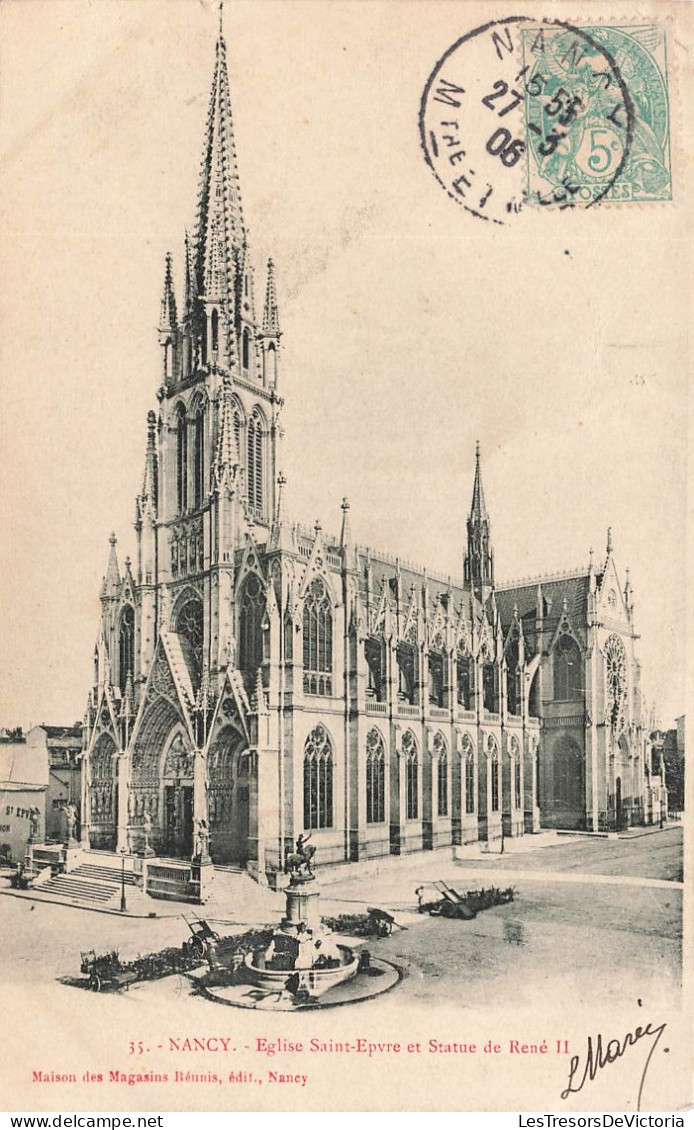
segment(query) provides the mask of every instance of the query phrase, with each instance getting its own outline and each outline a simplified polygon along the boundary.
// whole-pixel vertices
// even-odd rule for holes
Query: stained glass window
[[[378,730],[372,728],[367,735],[366,744],[366,820],[368,824],[381,823],[385,821],[385,753],[383,740]]]
[[[322,578],[317,577],[312,581],[305,599],[303,617],[303,640],[304,692],[313,695],[332,695],[333,641],[332,603]]]
[[[437,734],[434,739],[434,748],[438,753],[437,776],[437,794],[438,798],[437,813],[439,817],[444,817],[448,815],[448,756],[446,744],[441,734]]]
[[[406,786],[406,820],[418,820],[419,808],[419,791],[418,770],[419,766],[417,745],[413,734],[408,730],[403,736],[402,745],[405,756]]]
[[[559,636],[554,651],[553,663],[554,679],[554,699],[562,701],[573,700],[581,697],[582,691],[581,653],[574,639],[567,632]]]
[[[310,829],[333,827],[333,753],[329,737],[324,727],[320,723],[310,734],[305,744],[303,773],[304,781],[304,829]]]
[[[244,583],[240,603],[239,638],[239,668],[245,671],[255,671],[263,661],[263,636],[262,625],[265,613],[265,596],[259,578],[254,574],[250,574]]]
[[[187,641],[187,659],[194,690],[198,690],[202,668],[203,638],[203,608],[200,600],[195,598],[188,601],[181,607],[176,620],[176,632]]]

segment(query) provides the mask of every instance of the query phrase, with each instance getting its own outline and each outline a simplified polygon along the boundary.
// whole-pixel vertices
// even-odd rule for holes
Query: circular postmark
[[[420,110],[420,139],[427,163],[448,195],[472,215],[502,225],[527,206],[558,209],[593,206],[613,194],[628,161],[634,135],[635,105],[609,42],[594,28],[578,28],[559,20],[518,16],[489,22],[458,39],[436,64],[424,88]]]

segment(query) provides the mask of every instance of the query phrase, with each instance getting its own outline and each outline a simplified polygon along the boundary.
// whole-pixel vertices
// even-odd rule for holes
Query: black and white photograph
[[[677,3],[449,0],[4,0],[0,7],[3,641],[0,669],[0,910],[3,1002],[13,1030],[0,1056],[3,1105],[7,1111],[224,1112],[667,1112],[676,1128],[692,1105],[692,1002],[684,859],[693,799],[685,766],[689,410],[691,276],[690,7]]]

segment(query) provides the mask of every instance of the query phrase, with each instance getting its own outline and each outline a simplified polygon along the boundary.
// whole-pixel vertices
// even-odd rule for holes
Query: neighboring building
[[[83,782],[83,839],[100,848],[138,847],[146,816],[153,824],[155,848],[160,855],[190,857],[196,820],[209,820],[213,860],[245,865],[258,876],[278,865],[300,832],[310,830],[321,863],[363,859],[557,827],[611,830],[650,818],[649,749],[643,730],[631,584],[619,581],[610,535],[604,559],[573,572],[498,587],[478,449],[463,571],[456,580],[354,544],[345,499],[340,537],[294,524],[285,515],[279,456],[281,336],[273,266],[269,261],[262,317],[258,317],[236,161],[224,43],[220,33],[207,122],[195,236],[185,247],[183,304],[175,303],[171,258],[167,257],[159,331],[162,371],[158,412],[149,412],[143,486],[137,501],[137,563],[121,572],[112,535],[85,727],[86,771]]]
[[[73,803],[79,812],[81,801],[81,766],[83,742],[83,732],[81,723],[69,727],[51,726],[43,723],[32,728],[26,735],[27,746],[45,752],[49,767],[49,776],[46,803],[46,822],[45,835],[47,840],[63,840],[65,833],[64,807],[68,803]]]
[[[48,783],[48,760],[45,750],[32,746],[20,728],[0,730],[0,856],[15,863],[24,861],[31,830],[32,812],[38,811],[38,838],[43,840],[45,833],[46,795]]]
[[[685,757],[684,734],[684,715],[676,719],[676,727],[665,732],[662,736],[662,758],[664,766],[665,779],[667,783],[669,809],[674,814],[680,814],[685,808]]]

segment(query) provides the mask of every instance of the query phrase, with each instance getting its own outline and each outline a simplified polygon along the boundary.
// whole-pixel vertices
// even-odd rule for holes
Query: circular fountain
[[[209,973],[198,982],[200,992],[216,1002],[239,1007],[290,1011],[303,1008],[329,1007],[378,995],[398,984],[400,973],[396,966],[380,958],[372,958],[367,950],[361,949],[364,940],[338,937],[323,923],[319,911],[320,889],[311,870],[309,859],[306,867],[293,870],[286,892],[285,915],[277,927],[268,927],[246,953],[235,951],[224,953],[213,943],[208,944]]]
[[[359,970],[359,958],[352,948],[336,941],[331,931],[324,926],[318,912],[319,888],[313,875],[294,874],[286,891],[286,914],[279,927],[274,930],[267,946],[248,953],[245,959],[246,972],[250,982],[260,988],[276,991],[286,989],[295,996],[318,997],[331,988],[354,977]]]

